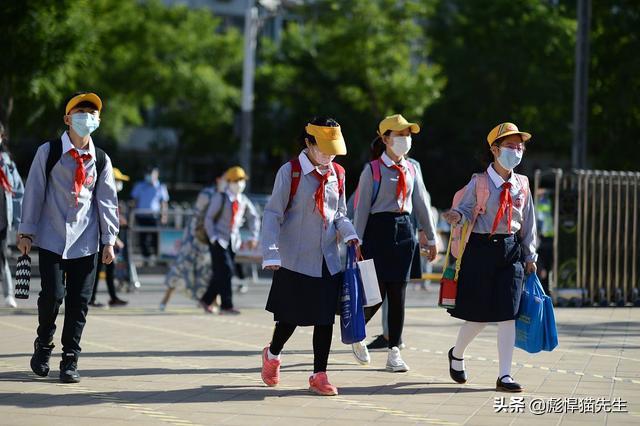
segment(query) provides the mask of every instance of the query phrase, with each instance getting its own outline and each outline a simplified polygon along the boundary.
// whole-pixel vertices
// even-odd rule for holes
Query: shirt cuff
[[[22,223],[19,226],[18,233],[21,234],[35,235],[37,230],[37,225],[34,224]]]
[[[345,237],[343,241],[346,243],[349,241],[356,239],[360,242],[360,239],[359,239],[357,234],[352,234],[346,237]]]
[[[214,243],[217,241],[220,246],[224,249],[227,249],[229,246],[229,242],[228,240],[220,239],[214,239],[213,238],[212,243]]]
[[[274,260],[264,260],[262,264],[262,268],[264,269],[269,266],[281,266],[281,261],[277,259],[272,259]]]
[[[106,235],[102,237],[102,244],[108,246],[114,246],[116,241],[116,239],[117,237],[113,235]]]
[[[538,254],[536,253],[535,253],[525,256],[525,261],[528,262],[537,262],[538,256]]]

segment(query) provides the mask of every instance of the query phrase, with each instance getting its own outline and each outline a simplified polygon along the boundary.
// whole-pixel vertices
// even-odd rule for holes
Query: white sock
[[[467,347],[476,336],[486,327],[486,323],[466,321],[460,328],[454,348],[452,352],[453,357],[463,359],[464,357],[464,353]],[[452,368],[457,371],[465,371],[465,366],[464,361],[452,360]]]
[[[280,359],[280,354],[276,355],[272,354],[269,348],[267,354],[269,360]]]
[[[510,320],[508,321],[498,322],[498,332],[497,341],[499,357],[499,377],[510,375],[511,371],[512,361],[515,342],[515,320]],[[509,377],[502,381],[506,383],[512,383],[514,380]]]

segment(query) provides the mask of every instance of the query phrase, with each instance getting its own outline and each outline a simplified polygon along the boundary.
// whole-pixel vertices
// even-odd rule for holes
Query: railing
[[[639,244],[638,231],[640,183],[640,172],[587,170],[576,170],[570,173],[564,173],[560,170],[545,172],[554,178],[554,240],[553,285],[559,289],[574,287],[582,291],[584,302],[591,304],[610,305],[639,304],[638,275],[640,264],[638,248]],[[535,184],[538,189],[546,173],[537,170]],[[564,266],[558,267],[559,261]],[[569,269],[575,270],[569,274]]]

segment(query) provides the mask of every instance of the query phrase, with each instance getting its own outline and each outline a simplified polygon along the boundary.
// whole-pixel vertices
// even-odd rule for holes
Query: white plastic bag
[[[370,259],[357,262],[358,267],[362,280],[365,301],[363,305],[365,307],[373,306],[382,302],[382,299],[376,273],[375,265],[373,259]]]

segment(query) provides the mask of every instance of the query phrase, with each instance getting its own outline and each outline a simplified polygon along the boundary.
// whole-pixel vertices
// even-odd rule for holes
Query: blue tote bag
[[[535,353],[540,352],[543,348],[544,327],[543,318],[545,298],[546,296],[539,280],[536,274],[530,274],[527,277],[521,299],[518,315],[516,319],[516,339],[515,346],[530,353]]]
[[[558,344],[558,338],[553,305],[552,301],[550,297],[545,295],[543,317],[544,321],[543,344],[543,351],[552,351]]]
[[[342,288],[340,293],[341,309],[340,315],[341,335],[341,339],[344,344],[350,344],[362,341],[366,337],[365,328],[365,323],[363,307],[363,299],[362,284],[359,272],[357,267],[355,249],[352,245],[347,248],[347,259]]]

